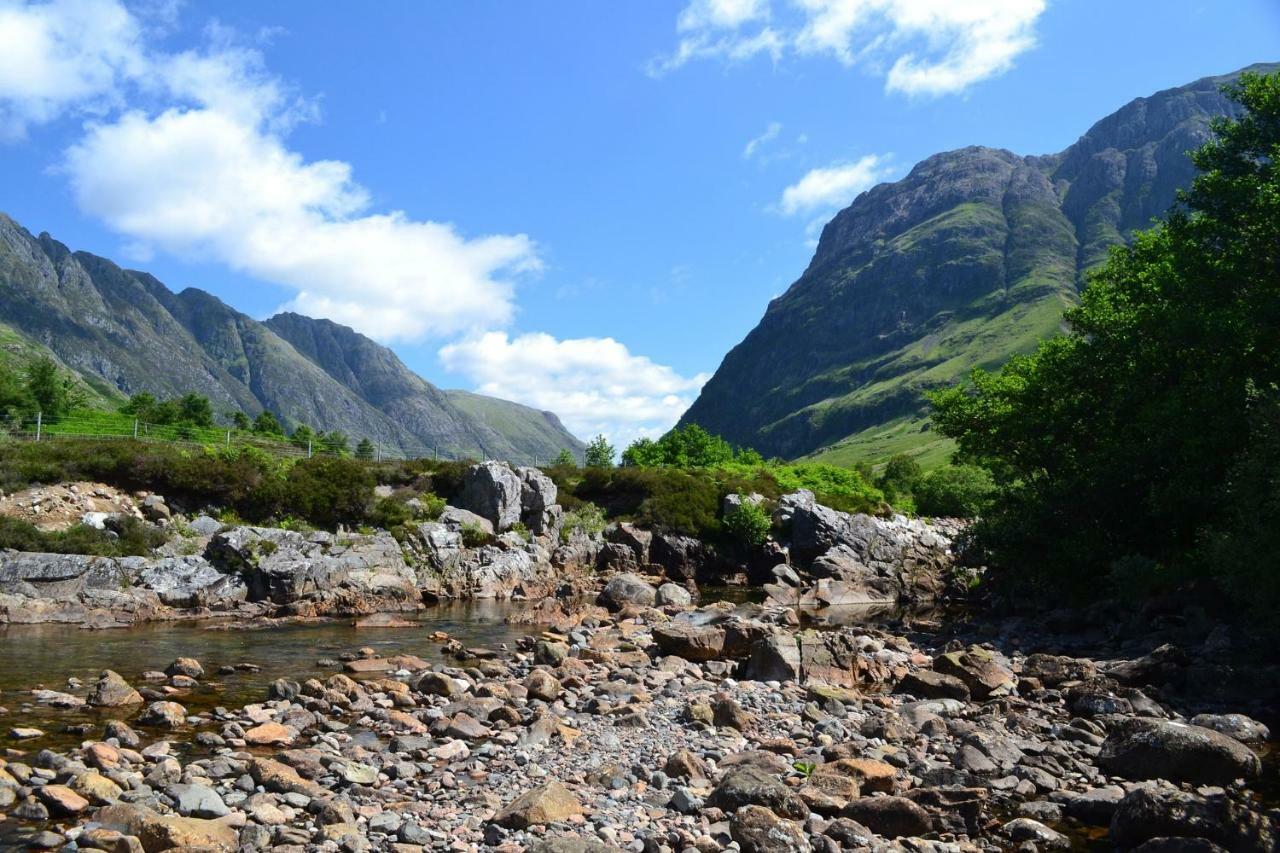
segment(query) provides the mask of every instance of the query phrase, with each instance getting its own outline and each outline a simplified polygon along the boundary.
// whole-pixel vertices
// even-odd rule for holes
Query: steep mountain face
[[[399,452],[454,457],[469,455],[527,462],[535,455],[548,458],[564,447],[579,452],[583,443],[568,433],[554,416],[500,400],[491,404],[510,413],[497,421],[470,413],[437,388],[409,371],[391,351],[343,326],[290,314],[261,323],[235,310],[208,293],[191,288],[175,294],[149,274],[122,269],[107,259],[70,250],[44,233],[37,238],[0,213],[0,343],[14,360],[48,352],[79,376],[99,403],[115,401],[144,390],[165,398],[193,391],[209,396],[216,411],[243,410],[251,416],[268,409],[290,423],[343,432],[355,439],[366,438]]]
[[[977,146],[935,155],[916,165],[903,180],[869,189],[827,223],[809,268],[782,296],[772,301],[759,325],[731,351],[683,418],[766,454],[790,458],[813,455],[834,461],[878,460],[898,449],[942,453],[946,448],[928,432],[925,391],[955,382],[975,366],[994,367],[1060,329],[1063,310],[1073,302],[1087,272],[1174,202],[1176,190],[1189,184],[1195,172],[1186,153],[1207,139],[1211,119],[1237,109],[1219,90],[1235,74],[1202,80],[1134,101],[1096,124],[1067,150],[1052,156],[1024,156]]]

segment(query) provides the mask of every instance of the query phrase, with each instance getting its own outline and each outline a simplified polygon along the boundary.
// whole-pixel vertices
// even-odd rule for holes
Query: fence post
[[[308,440],[307,451],[307,457],[308,459],[312,458],[312,444],[311,440]]]
[[[36,422],[36,434],[35,439],[38,443],[41,439],[42,431],[42,412],[38,412]]]
[[[138,438],[139,428],[139,423],[136,417],[133,426],[133,437],[135,440]]]
[[[228,429],[226,433],[226,445],[229,447],[231,443],[231,438],[232,430]]]
[[[381,462],[381,446],[376,444],[375,445],[375,461]]]

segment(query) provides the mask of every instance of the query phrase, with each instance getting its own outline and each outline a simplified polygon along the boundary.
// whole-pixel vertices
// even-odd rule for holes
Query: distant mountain
[[[261,323],[235,310],[207,292],[190,288],[175,294],[150,274],[122,269],[107,259],[69,249],[45,233],[36,238],[7,216],[0,214],[0,355],[22,360],[47,353],[73,371],[95,401],[105,405],[142,391],[169,397],[193,391],[209,396],[216,411],[241,410],[253,416],[266,408],[288,423],[342,431],[355,440],[366,438],[399,452],[512,459],[519,462],[551,457],[566,447],[579,456],[584,446],[552,414],[483,396],[463,404],[410,371],[392,351],[344,326],[285,313]]]
[[[880,461],[898,450],[914,451],[935,462],[948,448],[928,431],[926,390],[954,383],[975,366],[995,367],[1061,329],[1063,310],[1074,302],[1087,272],[1107,258],[1107,252],[1166,211],[1195,173],[1186,153],[1207,139],[1211,119],[1237,110],[1219,89],[1238,72],[1139,98],[1099,122],[1065,151],[1051,156],[1021,156],[1005,150],[971,147],[935,155],[916,165],[904,179],[865,191],[826,225],[808,270],[781,296],[771,302],[761,322],[729,354],[683,418],[770,456],[819,458],[837,462]],[[1247,70],[1275,70],[1279,65],[1259,65]]]

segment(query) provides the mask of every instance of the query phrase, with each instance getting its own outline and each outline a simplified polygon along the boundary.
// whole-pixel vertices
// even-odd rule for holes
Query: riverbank
[[[1091,840],[1100,849],[1273,850],[1275,764],[1260,761],[1268,735],[1262,724],[1223,708],[1206,716],[1166,696],[1165,685],[1190,656],[1165,650],[1137,660],[1069,658],[959,642],[955,628],[916,624],[858,625],[817,631],[791,626],[795,612],[762,605],[653,605],[657,591],[621,574],[605,587],[603,607],[563,601],[558,620],[502,647],[431,638],[431,624],[381,631],[377,646],[338,648],[312,679],[263,668],[253,702],[230,702],[221,669],[254,663],[236,656],[172,661],[162,682],[105,678],[60,689],[70,700],[6,691],[4,702],[44,702],[45,733],[9,742],[0,779],[8,844],[101,849],[460,850],[790,850],[889,849],[939,851],[1078,848]],[[76,699],[111,702],[69,742],[59,720],[79,720],[76,709],[55,706]],[[1151,846],[1150,838],[1208,838],[1213,846]],[[434,661],[406,652],[438,641]]]

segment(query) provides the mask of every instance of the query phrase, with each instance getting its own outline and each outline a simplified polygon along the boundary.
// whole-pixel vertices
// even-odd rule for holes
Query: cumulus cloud
[[[667,73],[695,59],[717,58],[741,61],[767,51],[776,62],[783,54],[827,55],[848,66],[860,63],[885,76],[887,90],[912,95],[941,95],[959,92],[980,81],[1009,71],[1017,56],[1035,46],[1035,25],[1046,6],[1045,0],[784,0],[741,2],[694,0],[677,17],[678,44],[673,52],[650,63],[651,74]]]
[[[115,0],[56,0],[43,4],[0,1],[0,132],[14,137],[38,123],[77,113],[90,115],[83,138],[69,147],[61,165],[80,207],[125,237],[130,257],[146,258],[158,250],[220,263],[293,292],[284,307],[346,323],[383,341],[413,340],[505,325],[514,315],[514,281],[541,266],[534,240],[525,235],[470,236],[448,223],[416,219],[401,211],[372,211],[369,192],[354,179],[352,166],[340,160],[308,160],[290,147],[287,135],[298,123],[318,120],[317,106],[267,70],[261,53],[215,22],[206,27],[202,49],[171,53],[148,46],[145,24]]]
[[[800,178],[797,182],[785,188],[778,203],[778,210],[788,216],[829,208],[845,206],[860,193],[888,177],[891,171],[886,162],[887,158],[875,155],[867,155],[854,162],[813,169]]]
[[[611,338],[557,339],[543,332],[510,337],[507,333],[495,331],[473,336],[441,348],[438,355],[447,368],[471,378],[480,393],[511,399],[559,414],[571,431],[583,437],[603,432],[619,447],[639,437],[661,434],[675,423],[710,376],[704,373],[688,378],[665,366],[631,352],[624,344]]]
[[[770,123],[764,132],[748,141],[742,153],[743,159],[752,159],[762,147],[777,139],[783,127],[781,123],[775,121]]]

